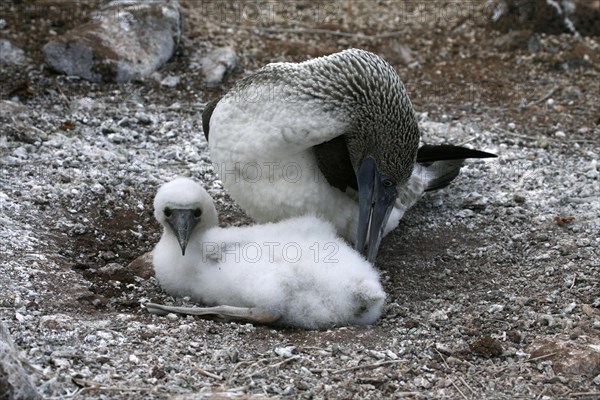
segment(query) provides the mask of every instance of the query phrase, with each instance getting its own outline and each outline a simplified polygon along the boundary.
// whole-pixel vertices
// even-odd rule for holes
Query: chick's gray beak
[[[355,249],[362,253],[364,250],[367,238],[369,236],[367,259],[371,264],[375,261],[386,224],[397,197],[397,192],[395,184],[391,178],[380,173],[377,168],[375,160],[371,157],[367,157],[360,164],[357,175],[359,196],[359,214],[358,227],[355,245]]]
[[[194,210],[186,209],[172,209],[171,214],[167,221],[173,230],[176,236],[182,251],[182,256],[185,256],[185,251],[192,232],[195,226],[200,220],[194,216]]]

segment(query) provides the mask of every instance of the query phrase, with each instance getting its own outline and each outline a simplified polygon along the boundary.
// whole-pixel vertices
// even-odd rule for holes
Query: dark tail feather
[[[209,129],[210,119],[215,108],[221,98],[218,98],[207,103],[202,113],[202,122],[205,138],[208,142],[209,134]]]
[[[494,154],[459,146],[449,145],[424,145],[418,149],[417,156],[417,162],[421,163],[425,163],[444,160],[463,160],[469,158],[491,158],[498,157]]]
[[[424,169],[428,177],[426,184],[425,191],[431,191],[441,189],[449,185],[459,174],[460,170],[464,162],[463,158],[458,160],[443,160],[425,164],[420,164]]]
[[[425,191],[431,191],[440,189],[447,186],[458,176],[465,159],[470,158],[489,158],[498,157],[494,154],[470,149],[464,147],[449,145],[425,145],[418,149],[417,160],[427,177]]]

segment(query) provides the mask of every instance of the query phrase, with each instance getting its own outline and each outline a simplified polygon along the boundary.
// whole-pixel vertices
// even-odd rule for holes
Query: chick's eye
[[[382,183],[384,187],[390,187],[394,186],[394,182],[390,179],[388,178],[384,178],[386,179],[383,179]]]
[[[164,212],[164,216],[167,218],[170,218],[172,215],[172,210],[169,208],[165,208],[163,212]]]
[[[202,210],[198,208],[196,209],[195,209],[193,214],[195,218],[199,218],[202,214]]]

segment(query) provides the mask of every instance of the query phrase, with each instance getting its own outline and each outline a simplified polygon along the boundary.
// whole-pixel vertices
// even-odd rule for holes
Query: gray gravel
[[[469,114],[459,104],[417,105],[425,141],[455,143],[497,153],[498,160],[471,160],[451,187],[428,195],[407,214],[399,227],[383,241],[377,263],[388,298],[382,318],[372,327],[348,327],[323,331],[289,330],[188,317],[150,315],[141,305],[147,301],[190,305],[189,299],[173,299],[162,292],[144,260],[133,260],[151,250],[160,235],[152,216],[152,198],[160,184],[182,174],[200,180],[217,202],[223,225],[239,225],[251,222],[223,191],[209,160],[199,115],[212,93],[193,90],[199,74],[189,72],[185,56],[208,44],[184,40],[183,52],[157,76],[126,85],[97,85],[47,73],[36,63],[23,68],[0,64],[2,77],[14,76],[26,82],[25,89],[10,80],[0,104],[0,189],[1,225],[0,319],[14,339],[15,347],[2,337],[0,349],[14,355],[44,398],[118,399],[123,398],[404,398],[508,399],[513,398],[597,398],[600,390],[600,229],[599,126],[588,115],[598,74],[594,53],[576,80],[552,69],[555,80],[527,95],[528,107],[497,106],[483,93]],[[216,33],[213,47],[236,43],[260,43],[260,49],[281,48],[246,31]],[[428,79],[436,76],[425,53],[431,46],[416,39],[411,46],[420,67],[403,71],[408,76],[426,71]],[[594,39],[579,42],[541,35],[541,49],[599,48]],[[236,45],[239,67],[246,72],[262,62],[255,47]],[[366,10],[352,15],[367,26],[373,21]],[[350,39],[333,37],[328,44],[344,47]],[[30,48],[15,40],[34,61],[41,57]],[[518,59],[529,65],[536,65],[526,52]],[[534,57],[562,57],[559,50]],[[371,5],[388,25],[387,13]],[[468,32],[459,37],[475,47]],[[191,22],[200,20],[186,5]],[[457,73],[439,66],[440,75]],[[435,105],[441,112],[423,113]],[[295,57],[281,51],[279,59]]]
[[[84,235],[106,242],[94,213],[115,224],[114,215],[122,211],[133,215],[137,223],[124,234],[130,253],[141,255],[157,240],[158,228],[149,223],[151,200],[157,185],[180,174],[199,178],[215,198],[228,201],[213,173],[197,114],[202,105],[136,103],[127,99],[127,89],[104,97],[94,94],[71,98],[69,109],[56,96],[54,105],[40,111],[27,107],[7,120],[7,130],[32,138],[32,144],[3,137],[2,213],[3,273],[0,277],[0,314],[35,368],[40,392],[49,397],[85,392],[85,398],[109,398],[133,392],[161,398],[167,395],[218,391],[272,395],[377,396],[382,386],[435,398],[454,391],[460,376],[479,382],[476,394],[521,393],[526,396],[536,392],[528,383],[515,381],[509,386],[497,387],[497,376],[479,376],[481,366],[493,362],[495,370],[533,368],[522,338],[513,343],[507,337],[506,327],[516,322],[526,336],[537,326],[548,332],[576,329],[598,331],[598,287],[600,208],[598,201],[598,145],[578,145],[571,154],[513,144],[500,126],[485,130],[480,125],[431,121],[423,115],[421,125],[428,141],[469,142],[475,147],[499,153],[499,160],[469,163],[456,183],[445,191],[428,196],[408,214],[401,229],[385,241],[380,262],[387,288],[403,292],[402,279],[409,279],[404,299],[392,296],[380,323],[372,328],[344,328],[323,332],[297,332],[171,316],[162,318],[146,314],[138,304],[152,298],[167,299],[153,278],[132,277],[125,283],[109,274],[105,284],[124,291],[120,297],[97,300],[92,282],[101,280],[102,270],[81,272],[76,263],[94,264],[70,246],[75,237]],[[450,294],[406,301],[418,283],[403,264],[419,258],[409,254],[399,261],[394,248],[440,233],[453,245],[443,244],[440,257],[458,260],[458,270],[431,268],[431,276],[462,285],[460,275],[474,268],[475,279],[487,281],[482,288],[475,282]],[[490,335],[500,344],[501,359],[462,359],[454,355],[469,352],[469,343],[454,337],[465,319],[491,318],[500,322]],[[118,245],[112,253],[95,255],[121,265]],[[77,126],[71,131],[60,130],[66,116]],[[555,217],[573,216],[573,220],[558,228]],[[429,363],[449,364],[445,373]],[[424,267],[436,260],[425,256]],[[582,309],[589,301],[590,316]],[[462,391],[471,386],[461,382]],[[454,239],[452,232],[464,232]]]

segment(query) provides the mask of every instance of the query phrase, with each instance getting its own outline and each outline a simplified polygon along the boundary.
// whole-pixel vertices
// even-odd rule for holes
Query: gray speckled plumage
[[[398,184],[407,181],[410,176],[416,157],[420,137],[420,133],[411,102],[401,80],[391,65],[382,58],[372,53],[357,49],[350,49],[341,52],[297,64],[281,63],[269,64],[252,75],[241,80],[227,96],[240,96],[240,93],[247,93],[258,85],[273,87],[272,96],[277,96],[277,101],[286,102],[306,102],[317,103],[323,111],[334,114],[336,118],[342,118],[349,122],[347,131],[339,133],[344,136],[353,168],[356,169],[359,161],[368,156],[372,156],[380,162],[379,168],[382,172],[394,178]]]

